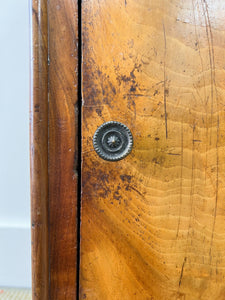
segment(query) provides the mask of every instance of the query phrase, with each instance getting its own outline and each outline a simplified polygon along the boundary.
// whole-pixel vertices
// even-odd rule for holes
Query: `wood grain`
[[[78,109],[77,105],[78,93],[78,12],[77,3],[71,0],[45,1],[33,0],[32,43],[32,67],[31,124],[30,130],[31,134],[31,195],[32,217],[32,265],[33,299],[41,300],[56,299],[76,299],[77,263],[77,186],[78,150],[77,135]]]
[[[76,299],[77,247],[77,172],[78,157],[77,130],[78,110],[77,106],[78,62],[78,19],[77,2],[72,0],[50,0],[49,3],[49,108],[49,214],[50,258],[50,278],[51,282],[50,291],[50,299]]]
[[[224,200],[225,184],[225,50],[225,3],[219,0],[139,0],[91,1],[83,0],[83,70],[82,181],[81,238],[80,299],[150,299],[154,300],[183,299],[188,300],[205,299],[225,299],[225,204]],[[120,162],[108,162],[101,159],[93,150],[92,139],[95,130],[103,123],[110,120],[119,121],[127,125],[131,129],[134,139],[134,147],[132,153]]]
[[[32,300],[48,300],[49,281],[48,244],[48,38],[47,15],[47,0],[40,0],[38,1],[33,1],[32,12],[32,42],[31,65],[31,89],[30,112],[30,160],[31,164],[30,168],[31,196],[31,217],[32,225],[31,229],[32,251]]]

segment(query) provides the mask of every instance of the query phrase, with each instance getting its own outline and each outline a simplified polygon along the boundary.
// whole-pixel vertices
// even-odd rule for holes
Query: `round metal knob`
[[[110,121],[101,125],[96,131],[93,138],[93,145],[95,150],[99,156],[105,160],[112,161],[117,161],[122,159],[128,155],[131,151],[133,144],[133,138],[129,128],[125,125],[119,122],[114,121]]]

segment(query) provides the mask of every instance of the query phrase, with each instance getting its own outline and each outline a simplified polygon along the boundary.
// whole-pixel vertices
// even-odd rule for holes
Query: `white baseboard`
[[[31,288],[31,247],[30,230],[29,226],[14,225],[12,226],[0,224],[0,287],[22,287]]]

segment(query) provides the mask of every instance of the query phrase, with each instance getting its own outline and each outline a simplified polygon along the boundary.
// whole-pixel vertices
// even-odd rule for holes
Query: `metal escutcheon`
[[[114,121],[110,121],[101,125],[96,131],[93,138],[93,145],[95,150],[99,156],[105,160],[110,161],[116,161],[120,160],[124,158],[131,152],[133,144],[133,138],[131,132],[127,126],[119,122]]]

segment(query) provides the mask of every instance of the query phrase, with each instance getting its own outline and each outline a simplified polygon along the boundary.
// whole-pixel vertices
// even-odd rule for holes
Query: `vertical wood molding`
[[[78,148],[77,140],[78,124],[78,62],[78,6],[76,1],[68,0],[33,0],[32,11],[32,55],[31,64],[30,139],[31,175],[32,245],[32,270],[33,300],[76,299],[77,269],[77,188]]]
[[[50,292],[50,299],[76,299],[77,249],[77,169],[78,164],[77,141],[77,127],[78,113],[77,100],[78,64],[78,27],[77,2],[72,0],[49,0],[48,14],[49,20],[49,225],[50,255],[50,277],[51,281]]]
[[[31,88],[30,111],[30,150],[31,172],[31,216],[32,226],[31,230],[32,238],[32,294],[33,300],[40,299],[45,300],[49,299],[48,295],[49,285],[48,240],[48,31],[47,8],[47,0],[33,0],[32,7],[32,42],[31,65]]]

